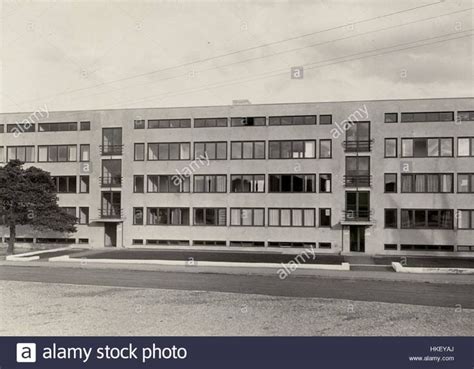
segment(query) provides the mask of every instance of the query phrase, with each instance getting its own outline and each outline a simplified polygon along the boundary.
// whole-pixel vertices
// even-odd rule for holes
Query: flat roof
[[[109,111],[132,110],[161,109],[184,109],[207,108],[239,107],[256,106],[294,105],[315,104],[330,104],[347,103],[370,102],[402,101],[416,101],[439,100],[451,100],[474,99],[474,96],[469,96],[465,97],[442,97],[428,98],[386,99],[376,99],[354,100],[323,101],[293,102],[260,103],[240,104],[210,105],[181,106],[163,107],[148,107],[126,108],[93,109],[71,110],[61,110],[49,111],[49,113],[77,112],[100,111]],[[0,115],[15,114],[31,114],[31,111],[24,111],[22,112],[8,112],[0,113]]]

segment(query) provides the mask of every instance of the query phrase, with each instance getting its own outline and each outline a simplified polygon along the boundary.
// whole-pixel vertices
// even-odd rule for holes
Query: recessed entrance
[[[349,226],[350,232],[350,251],[353,252],[365,252],[365,226]]]
[[[107,247],[116,247],[117,245],[117,223],[113,222],[108,222],[104,223],[104,245]]]

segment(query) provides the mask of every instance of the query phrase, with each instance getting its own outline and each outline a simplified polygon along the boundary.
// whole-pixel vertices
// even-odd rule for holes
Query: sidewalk
[[[219,267],[199,266],[199,262],[191,266],[146,265],[129,263],[116,264],[102,263],[88,263],[87,259],[82,259],[80,263],[39,261],[30,262],[12,261],[0,261],[0,275],[2,268],[11,266],[16,267],[20,266],[27,268],[71,268],[89,270],[99,269],[102,270],[117,270],[161,272],[195,273],[233,275],[278,275],[278,268],[265,268]],[[426,274],[410,274],[381,271],[344,271],[322,270],[310,270],[296,269],[291,275],[291,277],[302,278],[314,278],[316,284],[318,279],[322,278],[327,279],[346,279],[357,281],[369,280],[390,281],[400,281],[418,283],[455,284],[474,285],[474,277],[470,275]]]

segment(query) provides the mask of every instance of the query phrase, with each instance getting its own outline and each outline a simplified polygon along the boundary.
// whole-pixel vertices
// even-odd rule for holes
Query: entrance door
[[[365,227],[363,226],[350,226],[350,251],[353,252],[365,252]]]
[[[104,228],[104,243],[106,247],[116,247],[117,245],[117,223],[113,222],[115,223],[105,223]]]

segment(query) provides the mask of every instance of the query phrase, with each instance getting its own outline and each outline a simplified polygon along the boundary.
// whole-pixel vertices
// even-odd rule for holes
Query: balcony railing
[[[344,210],[343,213],[343,220],[348,221],[361,222],[365,222],[372,221],[373,217],[373,214],[372,210]]]
[[[370,175],[345,175],[344,178],[344,186],[352,188],[357,187],[371,187],[372,183],[372,176]]]
[[[100,149],[101,155],[122,155],[123,151],[123,145],[99,145]]]
[[[122,209],[118,207],[113,207],[109,208],[103,209],[98,209],[100,218],[105,219],[119,219],[123,217],[123,209]]]
[[[100,177],[101,188],[102,187],[121,187],[122,183],[122,177],[120,176],[102,176],[104,177]]]
[[[373,139],[369,140],[355,140],[343,141],[343,145],[345,152],[370,152],[372,148],[374,141]]]

